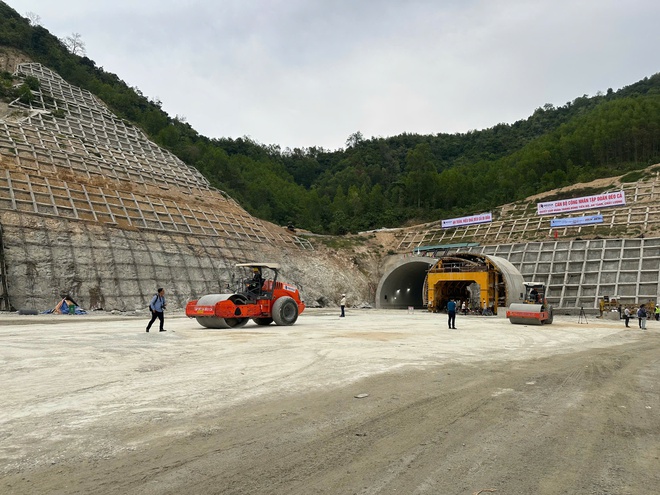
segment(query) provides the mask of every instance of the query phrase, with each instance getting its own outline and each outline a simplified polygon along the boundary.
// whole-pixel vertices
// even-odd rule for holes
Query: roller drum
[[[232,328],[240,328],[247,324],[250,318],[222,318],[214,316],[197,316],[196,319],[199,324],[204,327],[213,329]],[[200,298],[197,303],[200,306],[214,306],[219,302],[225,300],[231,300],[237,305],[245,304],[246,301],[244,297],[236,294],[208,294]]]
[[[507,314],[509,321],[514,324],[537,325],[542,325],[543,323],[542,318],[543,306],[540,304],[529,304],[515,303],[510,305]]]

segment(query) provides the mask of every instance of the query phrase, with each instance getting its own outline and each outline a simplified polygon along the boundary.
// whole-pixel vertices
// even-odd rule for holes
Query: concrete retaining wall
[[[637,304],[660,299],[660,238],[574,240],[508,244],[468,248],[466,251],[499,256],[509,260],[522,274],[526,281],[541,281],[549,286],[549,300],[554,306],[570,308],[574,307],[597,308],[599,299],[605,296],[614,297],[624,304]]]
[[[65,295],[70,295],[82,308],[128,311],[144,309],[158,286],[166,289],[169,309],[181,309],[190,300],[205,294],[228,292],[227,285],[233,286],[240,277],[233,264],[240,262],[261,261],[279,262],[282,266],[281,278],[298,286],[308,304],[321,300],[332,302],[340,292],[351,292],[352,297],[361,302],[368,293],[369,281],[361,272],[348,273],[339,265],[324,259],[316,253],[264,243],[239,241],[220,237],[186,235],[140,230],[126,230],[85,222],[0,211],[6,262],[9,301],[15,309],[35,309],[39,311],[50,309]]]

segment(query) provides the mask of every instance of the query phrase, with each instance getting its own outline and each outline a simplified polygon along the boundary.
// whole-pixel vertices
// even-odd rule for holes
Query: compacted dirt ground
[[[338,310],[307,310],[292,327],[261,327],[251,324],[239,330],[208,330],[181,315],[167,315],[165,333],[144,333],[146,317],[110,316],[0,315],[0,493],[13,494],[469,494],[651,494],[660,490],[660,323],[650,321],[644,334],[635,323],[627,331],[621,321],[560,316],[549,327],[512,325],[503,317],[457,317],[458,330],[448,330],[444,316],[415,311],[348,310],[347,318],[338,319]]]

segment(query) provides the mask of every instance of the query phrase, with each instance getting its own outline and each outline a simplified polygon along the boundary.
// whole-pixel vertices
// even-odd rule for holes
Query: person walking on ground
[[[639,322],[639,328],[643,330],[647,329],[646,328],[646,322],[647,316],[646,309],[644,304],[642,304],[638,310],[637,314]]]
[[[447,305],[448,317],[448,321],[449,329],[456,329],[455,325],[456,311],[456,302],[450,299]]]
[[[340,306],[341,312],[340,317],[345,317],[346,296],[345,294],[344,294],[341,295]]]
[[[660,306],[658,305],[656,305],[655,308],[655,319],[656,321],[660,321]]]
[[[152,317],[149,323],[146,328],[147,334],[157,317],[160,323],[160,332],[165,332],[164,325],[164,311],[166,308],[166,302],[164,296],[165,292],[163,288],[157,288],[157,294],[153,296],[151,301],[149,307],[152,313]]]
[[[630,310],[627,306],[624,310],[623,315],[625,322],[625,327],[628,328],[629,328],[629,322],[631,314]]]
[[[466,301],[463,301],[462,304],[461,308],[464,315],[465,317],[467,314],[468,309]]]

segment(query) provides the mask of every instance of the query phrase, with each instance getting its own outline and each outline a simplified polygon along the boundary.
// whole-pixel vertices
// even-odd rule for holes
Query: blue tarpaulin
[[[74,314],[78,315],[87,314],[87,312],[69,299],[64,298],[52,309],[43,312],[42,314]]]

